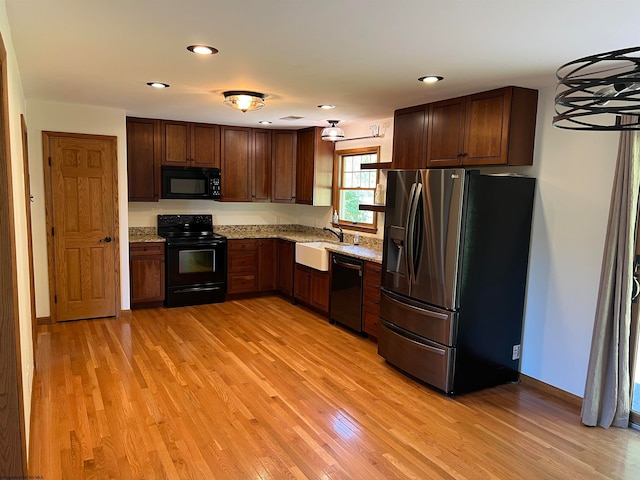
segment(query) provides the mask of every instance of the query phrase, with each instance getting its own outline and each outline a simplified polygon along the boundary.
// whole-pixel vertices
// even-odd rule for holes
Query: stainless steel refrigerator
[[[510,175],[489,175],[462,169],[429,169],[388,171],[385,217],[381,311],[378,351],[389,363],[412,376],[451,395],[518,380],[535,179]]]

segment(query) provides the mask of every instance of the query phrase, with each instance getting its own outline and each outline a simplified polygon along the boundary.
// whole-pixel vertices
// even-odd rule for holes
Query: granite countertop
[[[344,233],[345,242],[340,244],[334,236],[317,228],[294,225],[226,225],[214,227],[214,231],[231,240],[240,239],[275,238],[296,242],[315,242],[319,241],[325,243],[325,247],[328,251],[339,253],[380,264],[382,263],[382,239],[360,236],[360,245],[353,245],[353,234]],[[164,238],[157,235],[155,227],[129,227],[129,243],[144,242],[165,242]]]
[[[157,235],[155,227],[129,227],[129,243],[136,243],[159,242],[165,242],[164,238]]]

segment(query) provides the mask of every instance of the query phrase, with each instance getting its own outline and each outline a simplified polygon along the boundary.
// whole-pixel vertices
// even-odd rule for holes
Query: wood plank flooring
[[[507,385],[450,399],[399,373],[376,354],[376,345],[276,296],[195,307],[137,310],[130,317],[39,326],[37,358],[39,368],[35,378],[29,473],[50,480],[67,479],[520,479],[640,479],[640,435],[639,431],[583,427],[576,408],[526,385]]]

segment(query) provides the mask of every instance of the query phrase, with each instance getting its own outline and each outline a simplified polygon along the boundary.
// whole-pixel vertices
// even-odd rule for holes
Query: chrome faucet
[[[341,243],[344,242],[344,233],[342,227],[338,225],[335,226],[339,229],[339,233],[332,229],[333,228],[325,227],[324,226],[323,231],[327,231],[331,233],[337,237]]]

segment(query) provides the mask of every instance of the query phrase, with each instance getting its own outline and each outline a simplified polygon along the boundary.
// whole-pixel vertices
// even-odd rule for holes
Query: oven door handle
[[[223,287],[219,286],[208,286],[206,287],[188,287],[183,289],[175,290],[174,293],[186,293],[197,292],[212,291],[219,290]]]

